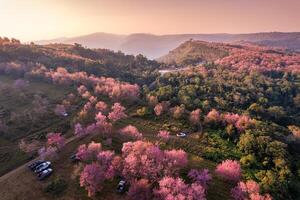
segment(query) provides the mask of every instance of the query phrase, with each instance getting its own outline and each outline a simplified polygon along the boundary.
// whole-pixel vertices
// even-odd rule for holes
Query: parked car
[[[75,162],[79,162],[80,160],[75,153],[74,155],[73,155],[70,157],[71,161],[75,163]]]
[[[67,114],[66,112],[62,114],[65,118],[66,117],[68,116],[68,112]]]
[[[117,192],[120,193],[124,193],[126,190],[126,181],[125,180],[121,180],[118,185],[117,188]]]
[[[187,136],[187,133],[183,132],[179,132],[181,133],[177,133],[176,136],[179,137],[183,138]]]
[[[39,173],[37,177],[38,177],[38,180],[42,180],[46,178],[52,174],[53,170],[52,168],[47,168],[49,169],[44,170]]]
[[[32,163],[28,165],[28,168],[33,171],[34,171],[37,166],[45,162],[44,160],[39,160],[35,161]]]
[[[37,166],[34,171],[35,173],[39,173],[43,171],[44,170],[48,169],[51,165],[51,162],[49,161],[47,161]]]

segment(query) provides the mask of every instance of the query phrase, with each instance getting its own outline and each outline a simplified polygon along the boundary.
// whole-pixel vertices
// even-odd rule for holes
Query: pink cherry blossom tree
[[[60,134],[62,133],[49,133],[47,136],[47,145],[49,146],[56,147],[59,151],[65,144],[65,138]]]
[[[219,112],[215,109],[213,109],[206,115],[205,120],[207,122],[212,122],[216,123],[220,122],[221,118]]]
[[[109,114],[108,117],[111,121],[115,122],[119,120],[127,117],[127,116],[124,111],[125,111],[125,107],[123,107],[120,103],[116,103],[112,106],[112,110]]]
[[[159,188],[154,190],[154,196],[159,200],[205,200],[205,190],[200,184],[194,183],[190,185],[185,183],[184,182],[181,178],[164,177],[163,179],[159,181]]]
[[[143,137],[142,133],[140,133],[136,127],[131,125],[129,125],[125,127],[120,130],[120,134],[133,138],[137,139],[141,139]]]
[[[96,115],[95,119],[96,121],[96,126],[102,133],[107,134],[111,132],[112,128],[112,124],[107,121],[107,117],[100,112]]]
[[[163,108],[162,104],[158,103],[160,104],[158,104],[154,107],[154,111],[157,116],[160,116],[163,112]]]
[[[232,160],[226,160],[221,163],[217,165],[216,170],[215,169],[216,174],[225,179],[228,180],[236,182],[240,180],[241,174],[241,169],[240,164],[238,161]]]
[[[260,188],[259,184],[252,180],[249,180],[245,182],[239,182],[238,185],[231,190],[231,195],[234,200],[243,200],[247,199],[252,200],[272,200],[272,198],[269,194],[261,195],[260,192]]]
[[[134,142],[128,142],[123,144],[122,153],[122,163],[123,167],[122,172],[123,176],[130,180],[141,178],[147,179],[151,182],[155,182],[164,175],[174,175],[178,174],[178,171],[187,164],[187,156],[185,152],[181,150],[162,151],[156,146],[149,142],[138,141]]]
[[[76,156],[83,162],[90,162],[96,160],[98,154],[102,149],[102,145],[100,143],[96,143],[92,141],[91,143],[87,145],[85,144],[79,146],[77,151]]]
[[[80,123],[76,123],[74,129],[74,135],[79,136],[77,137],[81,137],[85,135],[86,134],[86,130],[84,129]]]
[[[201,185],[206,191],[208,187],[208,185],[212,179],[212,178],[211,174],[210,174],[208,169],[199,170],[197,169],[191,169],[188,174],[188,176],[192,181],[197,183]]]
[[[101,191],[103,186],[102,185],[104,179],[101,167],[100,165],[96,163],[92,163],[85,166],[81,174],[80,175],[80,186],[85,188],[88,192],[88,196],[91,197],[95,195],[97,191],[98,192]]]
[[[107,104],[105,102],[101,101],[97,102],[97,104],[95,106],[96,110],[102,112],[106,112],[108,108]]]
[[[131,185],[127,194],[127,199],[130,200],[149,200],[153,199],[152,196],[151,186],[148,180],[146,179],[141,179],[139,180],[134,180],[131,184]]]
[[[160,132],[159,130],[157,137],[161,138],[163,141],[167,142],[169,140],[170,136],[170,132],[169,132],[165,130],[161,130]]]
[[[189,119],[191,123],[191,124],[195,125],[200,123],[200,118],[201,110],[199,109],[197,109],[193,111],[190,113]]]

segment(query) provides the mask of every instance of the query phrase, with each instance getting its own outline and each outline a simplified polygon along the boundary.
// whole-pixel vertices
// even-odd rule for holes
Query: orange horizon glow
[[[271,32],[275,31],[286,32],[295,32],[300,31],[300,0],[185,0],[154,0],[150,1],[144,0],[68,0],[61,1],[45,0],[0,0],[0,15],[1,19],[0,36],[14,37],[26,41],[46,39],[51,39],[59,37],[70,37],[100,32],[120,34],[142,33],[163,34],[202,33],[238,33]]]

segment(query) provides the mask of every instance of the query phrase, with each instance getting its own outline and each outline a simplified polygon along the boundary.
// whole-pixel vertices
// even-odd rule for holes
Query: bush
[[[67,188],[67,182],[65,180],[58,178],[56,178],[56,179],[50,182],[45,189],[45,192],[48,193],[49,193],[54,196],[58,196],[62,194]]]

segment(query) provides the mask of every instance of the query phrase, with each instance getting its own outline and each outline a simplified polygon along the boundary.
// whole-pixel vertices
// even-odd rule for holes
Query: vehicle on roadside
[[[42,180],[46,178],[52,174],[53,173],[53,169],[51,168],[47,168],[49,169],[44,170],[37,174],[39,175],[37,176],[38,178],[38,180]]]
[[[79,162],[80,160],[77,156],[76,154],[75,154],[70,157],[70,158],[73,163]]]
[[[35,173],[39,173],[49,168],[50,168],[51,164],[51,162],[49,161],[47,161],[37,166],[34,171]]]
[[[122,179],[118,184],[117,188],[117,192],[120,193],[124,193],[126,190],[126,184],[127,184],[125,180]]]
[[[36,167],[45,162],[44,160],[38,160],[36,161],[35,161],[28,165],[28,168],[33,171],[34,171]]]
[[[179,137],[183,138],[187,136],[187,133],[185,132],[179,132],[181,133],[177,133],[176,136]]]

